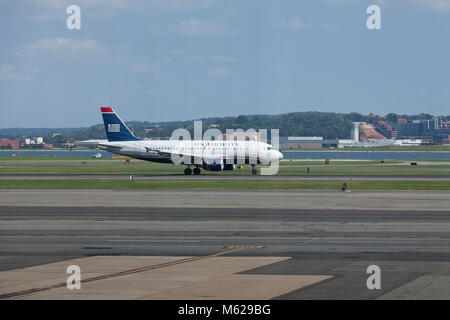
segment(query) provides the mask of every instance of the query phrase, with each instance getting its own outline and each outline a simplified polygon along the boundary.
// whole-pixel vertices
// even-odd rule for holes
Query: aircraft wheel
[[[257,174],[257,170],[256,169],[252,169],[252,175],[256,175]]]
[[[190,168],[186,168],[184,171],[184,174],[187,175],[191,175],[192,171]]]
[[[195,175],[199,175],[201,172],[201,170],[197,167],[195,168],[194,168],[193,172]]]

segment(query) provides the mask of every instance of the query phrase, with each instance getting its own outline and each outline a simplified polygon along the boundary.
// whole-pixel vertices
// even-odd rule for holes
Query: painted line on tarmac
[[[229,246],[226,248],[233,249],[240,249],[238,248],[243,249],[261,249],[265,247],[263,246]]]
[[[151,270],[163,268],[181,264],[220,256],[240,251],[245,249],[258,248],[262,248],[262,246],[228,246],[226,251],[217,252],[217,253],[205,256],[201,256],[178,260],[166,263],[133,269],[99,276],[88,278],[83,280],[82,283],[87,283],[105,279],[114,278],[126,275],[138,273]],[[16,298],[35,293],[39,292],[46,291],[57,288],[61,288],[66,286],[66,283],[60,283],[55,285],[46,287],[30,289],[16,292],[8,293],[0,295],[0,299]]]

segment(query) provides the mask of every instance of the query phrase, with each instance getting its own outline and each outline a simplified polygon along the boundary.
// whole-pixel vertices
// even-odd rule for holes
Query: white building
[[[366,122],[353,122],[353,126],[351,132],[351,139],[355,142],[359,142],[359,126],[362,125],[366,125]]]

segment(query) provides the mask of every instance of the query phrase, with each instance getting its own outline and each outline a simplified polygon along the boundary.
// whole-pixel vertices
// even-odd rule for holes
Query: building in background
[[[359,130],[360,126],[364,126],[367,125],[366,122],[353,122],[352,125],[351,135],[351,139],[355,142],[359,142],[360,140]]]
[[[319,148],[328,148],[332,147],[336,148],[338,145],[338,140],[336,139],[326,140],[322,137],[279,137],[279,145],[280,149],[303,149],[308,148],[312,149]]]
[[[0,148],[17,149],[21,148],[20,147],[20,140],[13,140],[5,139],[1,139],[0,142]]]
[[[45,144],[43,137],[35,137],[31,138],[25,138],[24,140],[24,144],[23,142],[22,147],[26,148],[30,148],[30,147],[34,149],[37,148],[44,148]]]
[[[396,122],[382,121],[378,121],[376,125],[376,129],[387,137],[396,140],[421,140],[425,143],[448,143],[450,132],[450,126],[448,121],[443,121],[441,117],[428,120],[415,120],[409,121],[403,118],[398,118]]]

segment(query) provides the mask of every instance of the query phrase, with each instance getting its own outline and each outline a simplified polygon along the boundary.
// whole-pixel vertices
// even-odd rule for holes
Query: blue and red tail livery
[[[108,141],[133,141],[138,140],[114,111],[111,107],[101,107],[102,114],[105,128]]]

